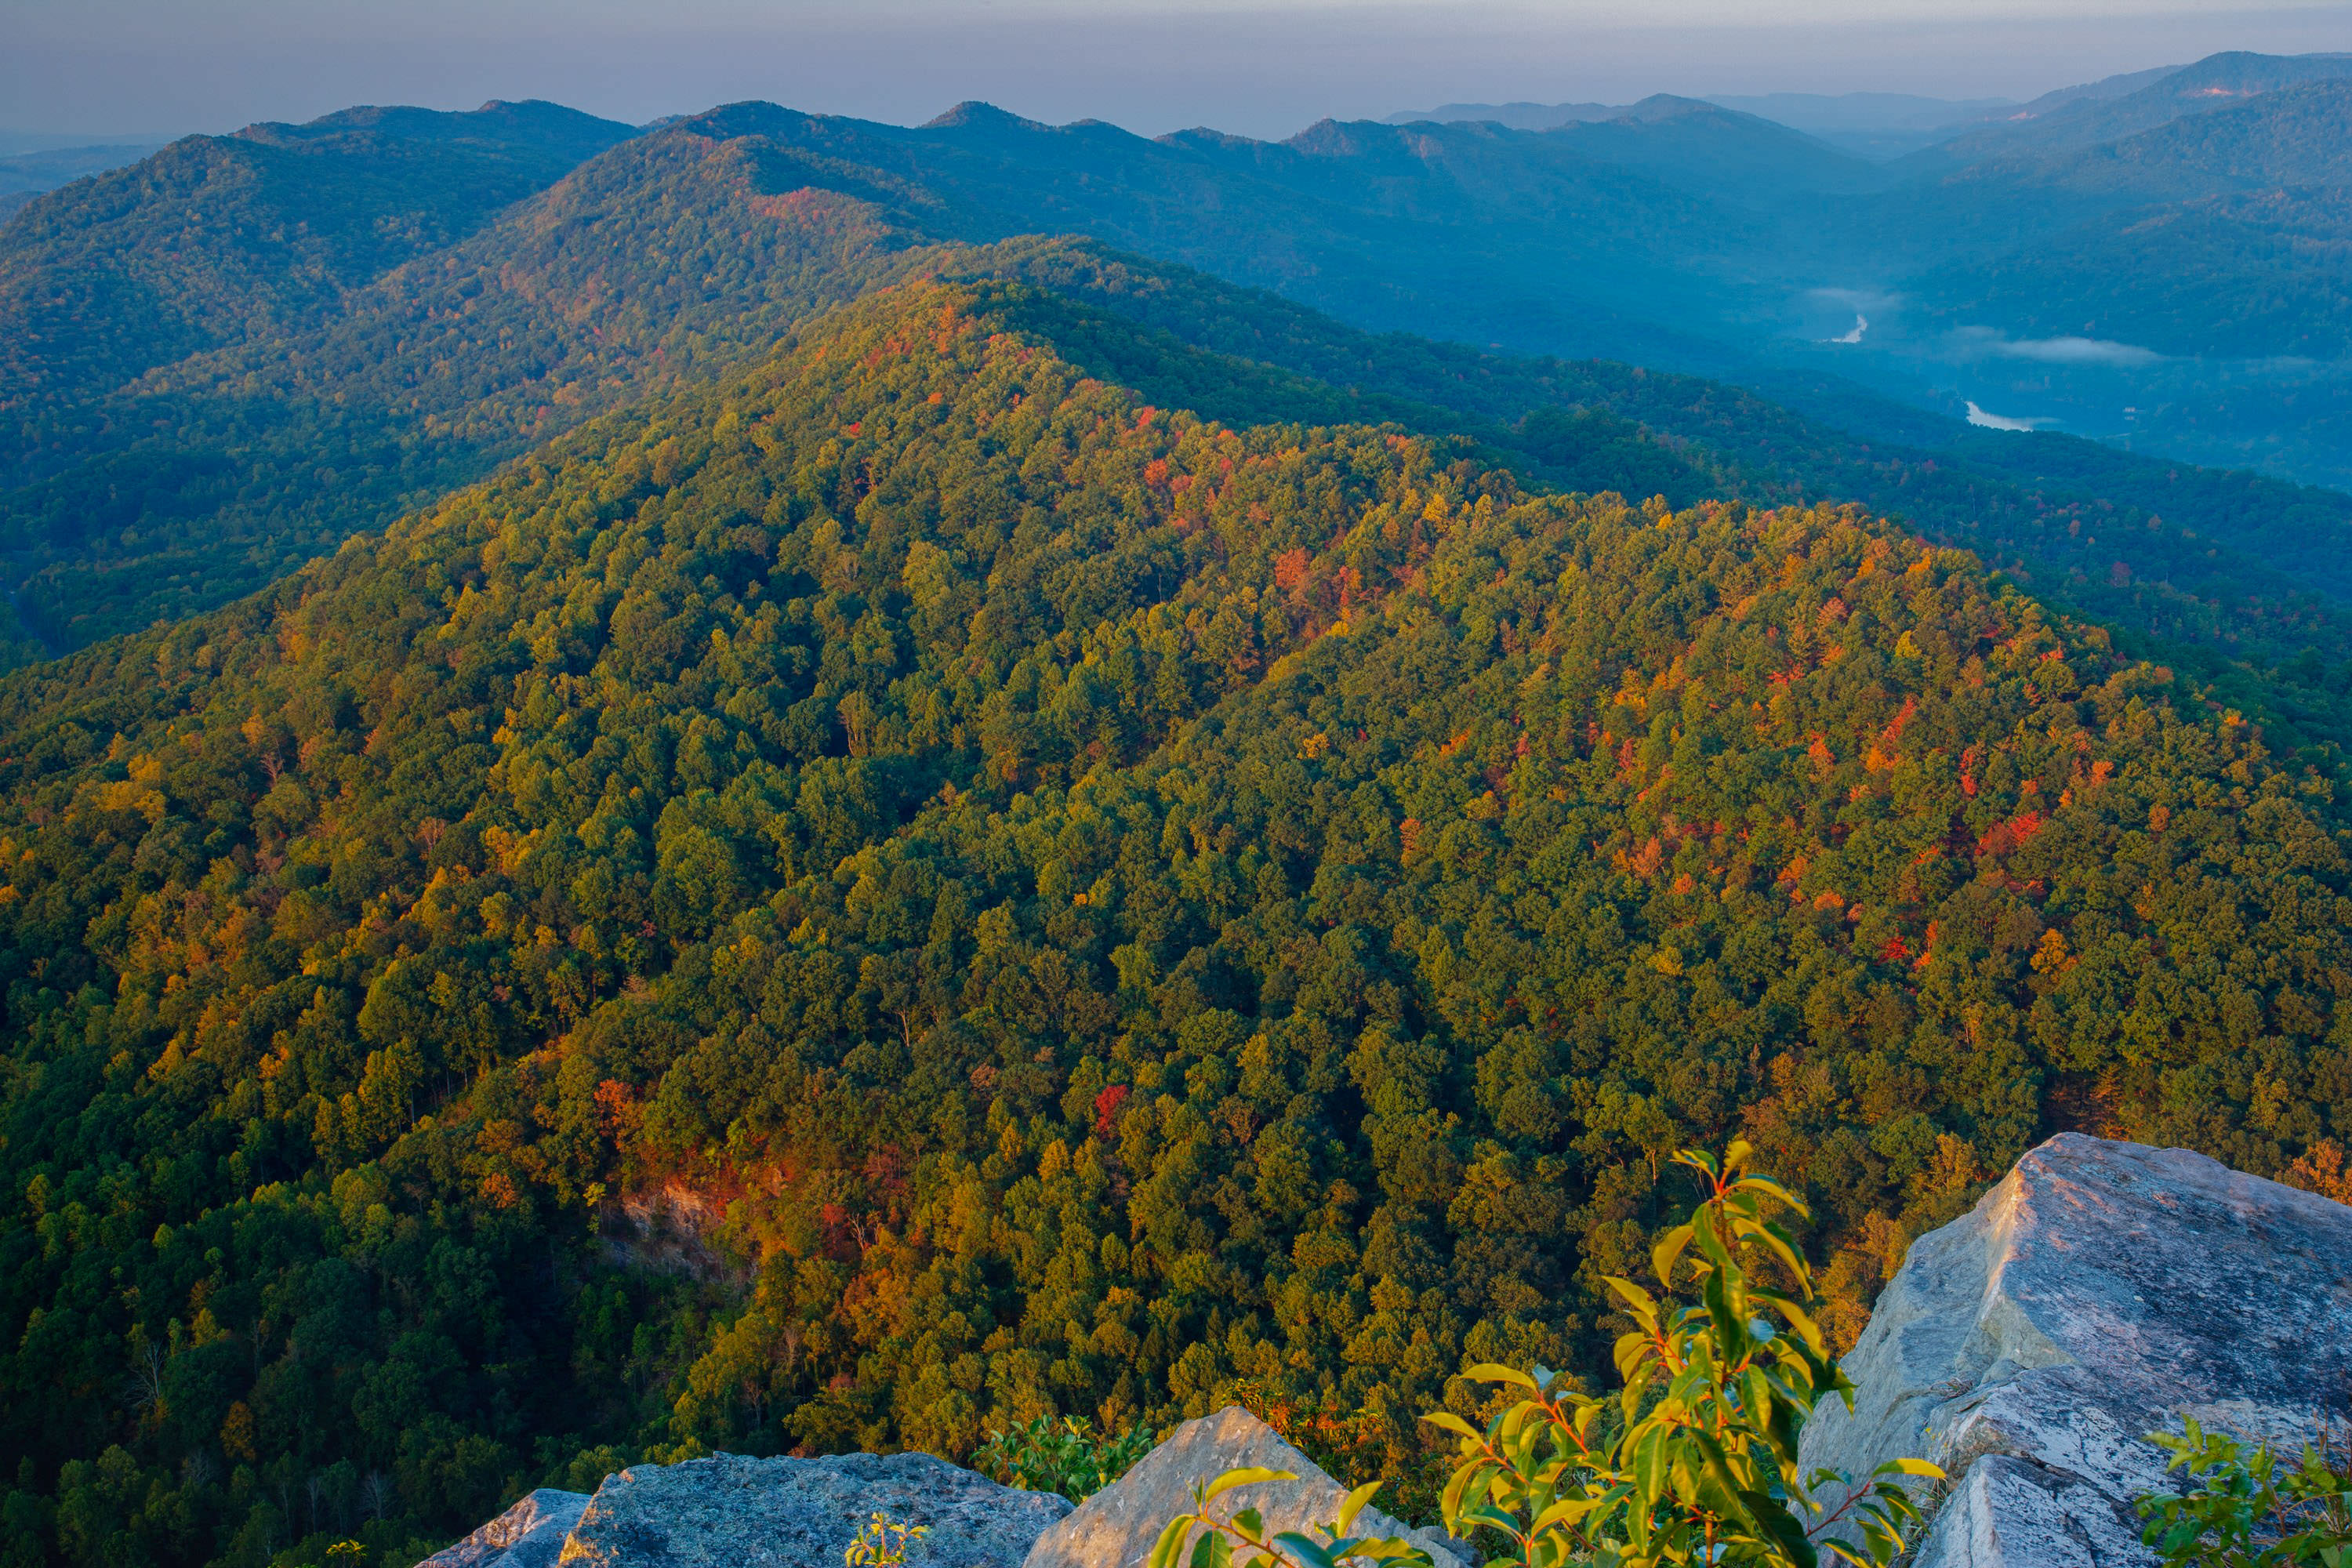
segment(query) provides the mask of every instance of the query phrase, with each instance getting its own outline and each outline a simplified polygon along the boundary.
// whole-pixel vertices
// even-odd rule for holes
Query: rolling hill
[[[770,346],[786,323],[874,282],[906,240],[856,203],[762,201],[737,149],[672,134],[627,142],[468,237],[338,295],[335,309],[300,331],[263,331],[151,368],[136,381],[84,400],[26,401],[14,489],[0,500],[0,532],[28,579],[15,601],[50,647],[60,650],[252,592],[352,534],[486,473],[499,460],[667,379]]]
[[[2347,299],[2347,191],[2352,191],[2352,79],[2332,79],[2285,88],[2146,131],[2098,149],[2095,157],[2000,161],[1972,172],[1965,205],[1980,213],[1996,208],[2040,214],[2049,231],[1991,259],[1927,272],[1921,282],[1945,321],[1999,321],[2023,335],[2071,333],[2145,346],[2166,355],[2251,358],[2288,355],[2340,362],[2352,354],[2352,299]]]
[[[0,155],[0,215],[12,210],[35,195],[91,174],[132,163],[157,152],[163,144],[142,142],[46,148]]]
[[[2243,100],[2307,82],[2352,79],[2352,54],[2311,54],[2284,57],[2228,50],[2189,66],[2133,74],[2051,96],[1981,129],[1970,131],[1912,157],[1912,168],[1940,169],[2013,153],[2083,151],[2191,117],[2229,108]]]
[[[31,202],[0,231],[0,319],[6,326],[0,361],[0,395],[12,407],[37,395],[75,401],[186,354],[313,323],[333,309],[341,292],[469,232],[499,208],[550,184],[578,163],[630,134],[629,129],[549,104],[492,104],[467,115],[404,109],[348,110],[306,125],[257,124],[231,137],[189,137],[135,164],[97,175]]]
[[[1774,391],[1820,412],[1812,420],[1719,384],[1615,364],[1521,359],[1354,329],[1266,294],[1068,240],[969,256],[957,244],[1044,227],[1075,227],[1284,284],[1326,275],[1403,302],[1440,287],[1412,273],[1412,237],[1460,268],[1459,242],[1503,210],[1523,215],[1532,175],[1502,133],[1324,126],[1285,147],[1189,135],[1150,143],[1100,126],[1050,130],[976,108],[908,132],[747,104],[624,141],[449,243],[337,293],[322,317],[163,362],[103,395],[23,401],[16,485],[0,497],[0,529],[22,584],[14,602],[58,650],[233,598],[606,409],[761,353],[789,324],[914,271],[1002,272],[1078,295],[1197,346],[1244,356],[1373,402],[1326,404],[1326,417],[1387,417],[1401,398],[1418,425],[1471,431],[1537,480],[1634,493],[1719,494],[1766,502],[1854,500],[2026,573],[2039,590],[2148,634],[2274,665],[2338,641],[2325,600],[2344,592],[2338,543],[2352,510],[2341,496],[2120,457],[2078,441],[1992,437],[1821,378],[1783,377]],[[1670,102],[1621,124],[1580,127],[1619,149],[1656,134],[1736,146],[1742,117]],[[1591,201],[1646,177],[1580,151],[1570,137],[1546,155],[1589,182]],[[1552,437],[1513,435],[1529,413],[1549,408],[1639,426],[1538,424]],[[112,188],[101,181],[57,197],[50,227]],[[1693,191],[1642,184],[1679,214],[1706,202]],[[1556,186],[1545,199],[1572,226],[1587,198]],[[312,142],[350,157],[349,131],[324,122]],[[109,339],[136,337],[132,323],[103,315]]]
[[[2329,779],[2173,673],[1861,510],[1558,493],[1528,482],[1475,431],[1327,417],[1366,394],[1194,346],[1139,321],[1217,287],[1051,247],[907,274],[789,331],[774,351],[601,416],[245,601],[0,678],[0,1508],[16,1550],[102,1561],[245,1563],[354,1537],[387,1561],[433,1547],[520,1490],[651,1455],[911,1444],[961,1457],[987,1425],[1054,1410],[1159,1422],[1235,1397],[1330,1414],[1335,1464],[1396,1478],[1417,1510],[1428,1454],[1411,1422],[1470,1358],[1598,1367],[1608,1334],[1581,1283],[1638,1252],[1673,1205],[1657,1152],[1746,1130],[1815,1201],[1831,1332],[1850,1339],[1893,1253],[2052,1127],[2112,1129],[2278,1171],[2352,1117],[2334,1013],[2352,976],[2346,810]],[[1679,484],[1672,446],[1591,416],[1517,432],[1575,462],[1614,442]]]

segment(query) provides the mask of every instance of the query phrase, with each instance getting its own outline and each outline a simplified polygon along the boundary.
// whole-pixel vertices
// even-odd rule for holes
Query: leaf
[[[1527,1373],[1513,1368],[1494,1363],[1481,1363],[1469,1369],[1461,1375],[1474,1381],[1491,1383],[1505,1383],[1522,1387],[1538,1394],[1541,1392],[1534,1379]]]
[[[1639,1429],[1629,1438],[1626,1465],[1643,1505],[1654,1505],[1664,1492],[1670,1462],[1666,1430],[1662,1426],[1652,1425]]]
[[[1607,1500],[1585,1497],[1561,1499],[1553,1503],[1536,1517],[1528,1526],[1529,1534],[1538,1534],[1558,1525],[1573,1524],[1593,1511],[1604,1506]]]
[[[1748,1525],[1757,1525],[1759,1521],[1748,1513],[1744,1492],[1730,1470],[1727,1457],[1719,1444],[1706,1431],[1695,1426],[1685,1429],[1681,1435],[1690,1448],[1696,1452],[1706,1473]]]
[[[1455,1522],[1466,1509],[1475,1509],[1482,1501],[1491,1479],[1491,1468],[1476,1464],[1466,1464],[1456,1468],[1441,1496],[1440,1510],[1450,1532],[1455,1532]]]
[[[1658,1331],[1658,1315],[1656,1302],[1650,1293],[1630,1280],[1612,1276],[1604,1276],[1601,1280],[1624,1304],[1626,1310],[1646,1331],[1654,1334]]]
[[[1722,1359],[1727,1366],[1745,1355],[1749,1339],[1747,1316],[1731,1299],[1731,1274],[1729,1269],[1719,1269],[1708,1275],[1702,1287],[1702,1295]]]
[[[1337,1568],[1337,1560],[1326,1546],[1299,1532],[1284,1531],[1274,1536],[1270,1544],[1279,1548],[1295,1561],[1307,1568]]]
[[[1761,1531],[1780,1546],[1787,1560],[1798,1568],[1816,1568],[1819,1554],[1801,1524],[1782,1504],[1763,1491],[1747,1490],[1737,1493],[1749,1516]]]
[[[1803,1283],[1807,1292],[1811,1291],[1811,1269],[1796,1248],[1792,1240],[1781,1226],[1772,1224],[1762,1224],[1754,1227],[1755,1235],[1780,1258],[1794,1279]]]
[[[1696,1170],[1707,1177],[1711,1184],[1719,1175],[1719,1168],[1713,1155],[1705,1150],[1685,1149],[1677,1151],[1673,1157],[1674,1163]]]
[[[1790,1401],[1786,1400],[1761,1366],[1750,1366],[1740,1381],[1740,1396],[1752,1426],[1759,1430],[1775,1455],[1785,1463],[1793,1463],[1797,1456],[1797,1426]]]
[[[1769,1301],[1788,1321],[1810,1352],[1816,1357],[1827,1357],[1826,1342],[1815,1320],[1801,1305],[1786,1297],[1758,1292],[1758,1299]]]
[[[1147,1560],[1147,1568],[1173,1568],[1179,1560],[1185,1537],[1192,1526],[1199,1521],[1196,1514],[1184,1514],[1172,1519],[1162,1531],[1154,1544]]]
[[[1483,1436],[1460,1416],[1445,1410],[1422,1415],[1420,1420],[1457,1435],[1475,1444]]]
[[[1672,1271],[1682,1252],[1693,1238],[1694,1227],[1688,1223],[1673,1227],[1664,1234],[1654,1246],[1652,1255],[1654,1274],[1664,1286],[1672,1289]]]
[[[1348,1533],[1356,1517],[1382,1484],[1377,1479],[1361,1486],[1349,1492],[1340,1506],[1332,1531],[1335,1536],[1343,1536]]]
[[[1759,1191],[1769,1194],[1799,1215],[1810,1217],[1810,1210],[1797,1196],[1777,1180],[1769,1176],[1750,1173],[1740,1177],[1737,1184],[1743,1191]]]
[[[1704,1274],[1736,1268],[1737,1263],[1720,1233],[1712,1224],[1696,1226],[1694,1239],[1701,1257],[1705,1259],[1704,1265],[1695,1264],[1695,1268]]]

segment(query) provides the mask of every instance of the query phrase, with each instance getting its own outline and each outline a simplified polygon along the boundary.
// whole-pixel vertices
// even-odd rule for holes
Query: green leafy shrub
[[[2184,1494],[2155,1493],[2139,1497],[2136,1506],[2144,1521],[2143,1537],[2167,1564],[2243,1568],[2346,1568],[2352,1561],[2352,1433],[2343,1444],[2324,1430],[2317,1444],[2305,1446],[2296,1467],[2285,1468],[2267,1444],[2250,1447],[2230,1434],[2207,1430],[2192,1418],[2185,1418],[2181,1435],[2150,1434],[2147,1439],[2173,1455],[2167,1470],[2184,1470],[2194,1484]]]
[[[1078,1503],[1117,1479],[1154,1447],[1158,1437],[1150,1427],[1137,1425],[1116,1436],[1097,1436],[1084,1418],[1041,1416],[1009,1430],[992,1430],[973,1458],[977,1468],[1002,1483],[1034,1490],[1056,1492]]]
[[[874,1513],[844,1552],[845,1568],[903,1568],[911,1544],[928,1532],[928,1527],[894,1521],[879,1511]]]
[[[1812,1318],[1811,1269],[1769,1206],[1807,1215],[1803,1204],[1770,1177],[1745,1171],[1751,1148],[1736,1141],[1722,1157],[1684,1150],[1674,1160],[1701,1174],[1708,1192],[1693,1221],[1668,1230],[1651,1258],[1659,1280],[1672,1289],[1678,1268],[1687,1270],[1699,1300],[1670,1307],[1628,1279],[1605,1277],[1634,1325],[1614,1347],[1622,1389],[1613,1402],[1591,1399],[1551,1371],[1478,1365],[1467,1376],[1526,1391],[1482,1431],[1450,1412],[1423,1418],[1458,1436],[1460,1462],[1441,1500],[1446,1531],[1463,1540],[1484,1529],[1508,1544],[1489,1561],[1540,1568],[1588,1563],[1620,1568],[1692,1563],[1815,1568],[1824,1552],[1864,1568],[1894,1562],[1920,1511],[1895,1478],[1944,1479],[1937,1467],[1912,1458],[1887,1462],[1861,1483],[1827,1469],[1801,1475],[1797,1459],[1801,1429],[1822,1396],[1853,1394]],[[1378,1483],[1357,1489],[1319,1542],[1293,1531],[1267,1535],[1255,1509],[1216,1521],[1204,1512],[1208,1501],[1238,1486],[1289,1477],[1278,1471],[1231,1471],[1196,1492],[1194,1511],[1171,1521],[1156,1545],[1150,1568],[1175,1568],[1197,1526],[1190,1568],[1228,1568],[1239,1545],[1244,1567],[1331,1568],[1340,1558],[1428,1562],[1406,1542],[1348,1540],[1346,1531]],[[1777,1258],[1794,1289],[1766,1289],[1752,1269]]]

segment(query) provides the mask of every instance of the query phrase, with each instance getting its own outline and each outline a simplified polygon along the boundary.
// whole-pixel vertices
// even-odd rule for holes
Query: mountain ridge
[[[22,600],[55,642],[68,643],[258,586],[268,577],[593,412],[676,375],[709,374],[803,314],[885,279],[922,247],[1019,232],[1033,218],[1072,212],[1005,210],[1000,187],[915,178],[921,135],[740,104],[632,139],[467,239],[396,268],[350,297],[336,321],[186,358],[111,394],[98,432],[34,429],[8,510],[16,550],[45,564]],[[1448,401],[1475,381],[1518,385],[1521,405],[1465,410],[1507,425],[1544,401],[1597,404],[1708,452],[1747,442],[1748,494],[1851,499],[1898,506],[1877,450],[1933,443],[1944,464],[2000,459],[1980,482],[2007,488],[2019,464],[1961,427],[1835,393],[1823,399],[1859,440],[1799,426],[1670,376],[1647,384],[1613,368],[1496,367],[1449,351],[1452,371],[1431,378],[1423,351],[1401,339],[1355,338],[1327,322],[1285,339],[1338,383],[1384,382],[1423,405]],[[1166,250],[1161,214],[1189,213],[1221,166],[1279,183],[1304,213],[1326,212],[1325,176],[1298,147],[1177,137],[1154,144],[1107,129],[1067,135],[1000,116],[1018,142],[1064,149],[1075,179],[1093,146],[1156,148],[1165,182],[1115,231]],[[2211,536],[2244,527],[2244,507],[2209,514],[2153,465],[2097,458],[2107,494]],[[1432,156],[1393,127],[1330,128],[1329,137],[1373,136],[1395,168],[1416,180]],[[1840,455],[1830,469],[1779,491],[1768,472],[1807,447]],[[677,247],[717,283],[656,279],[639,258]],[[2256,486],[2281,517],[2333,503]],[[1488,137],[1444,144],[1475,183]],[[2007,492],[1996,509],[2032,516],[2069,505]],[[1695,420],[1659,402],[1666,386],[1717,411]],[[1240,295],[1202,310],[1227,319],[1272,305]],[[1347,216],[1333,234],[1371,238],[1370,216]],[[2177,569],[2135,555],[2131,573],[2161,579]],[[1459,195],[1402,197],[1391,207],[1465,203]],[[1183,332],[1213,331],[1199,314],[1160,323]],[[1255,228],[1236,224],[1218,245],[1254,244]],[[2168,637],[2206,622],[2164,614]],[[1916,471],[1927,452],[1903,452],[1900,472]],[[95,519],[84,497],[114,498]],[[141,434],[167,416],[169,437]],[[2259,631],[2263,640],[2326,635]]]
[[[2275,1171],[2316,1142],[2344,1093],[2329,1041],[2351,957],[2352,828],[2327,778],[2186,680],[1860,510],[1537,492],[1459,434],[1360,424],[1223,424],[1108,382],[1057,346],[1135,330],[1024,282],[906,279],[797,325],[771,356],[609,413],[244,602],[0,678],[0,942],[7,954],[0,1226],[0,1504],[41,1539],[193,1562],[354,1538],[383,1555],[439,1543],[514,1492],[657,1457],[912,1446],[966,1455],[987,1422],[1041,1406],[1120,1426],[1245,1398],[1339,1411],[1426,1407],[1467,1359],[1601,1366],[1609,1332],[1584,1292],[1679,1210],[1645,1153],[1738,1131],[1769,1140],[1816,1210],[1825,1331],[1850,1343],[1894,1241],[1948,1219],[2039,1132],[2086,1114]],[[1242,362],[1184,358],[1154,374],[1223,397],[1332,395]],[[702,1275],[622,1264],[658,1202],[724,1267]],[[1404,1421],[1351,1428],[1349,1463],[1412,1485],[1428,1455]],[[113,1396],[142,1365],[156,1396]]]

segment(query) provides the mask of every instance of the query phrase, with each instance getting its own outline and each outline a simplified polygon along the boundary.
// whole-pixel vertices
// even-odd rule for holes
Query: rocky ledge
[[[1226,1493],[1213,1511],[1218,1518],[1245,1507],[1257,1510],[1268,1532],[1296,1531],[1309,1534],[1334,1518],[1348,1491],[1265,1422],[1239,1406],[1229,1406],[1211,1415],[1185,1422],[1115,1483],[1089,1499],[1038,1538],[1024,1568],[1144,1568],[1155,1542],[1171,1520],[1192,1510],[1192,1488],[1232,1468],[1255,1468],[1291,1472],[1296,1479],[1258,1483]],[[1436,1531],[1416,1530],[1369,1507],[1354,1521],[1356,1535],[1408,1537],[1430,1551],[1438,1568],[1469,1568],[1474,1552]]]
[[[1066,1498],[1007,1488],[926,1454],[856,1454],[818,1458],[754,1458],[723,1454],[668,1466],[636,1466],[608,1477],[593,1495],[541,1490],[418,1568],[549,1568],[559,1562],[606,1568],[839,1568],[845,1548],[875,1511],[927,1530],[909,1563],[952,1568],[1018,1568],[1041,1533],[1072,1510]]]
[[[1861,1475],[1895,1456],[1932,1458],[1950,1479],[1922,1498],[1933,1515],[1916,1568],[2137,1568],[2154,1560],[2139,1542],[2132,1499],[2164,1484],[2164,1455],[2144,1438],[2189,1416],[2241,1436],[2298,1448],[2322,1419],[2352,1413],[2352,1207],[2231,1171],[2201,1155],[2066,1134],[2036,1148],[1966,1216],[1916,1241],[1844,1366],[1860,1389],[1852,1415],[1831,1401],[1804,1433],[1802,1462]],[[1278,1530],[1321,1523],[1336,1510],[1343,1489],[1254,1415],[1234,1407],[1182,1425],[1121,1479],[1075,1510],[1064,1498],[1009,1489],[923,1454],[762,1460],[727,1455],[612,1475],[593,1495],[540,1490],[422,1568],[837,1568],[847,1543],[874,1511],[928,1527],[909,1568],[1140,1568],[1165,1521],[1188,1509],[1192,1485],[1240,1465],[1292,1470],[1299,1479],[1234,1493]],[[1475,1563],[1469,1548],[1368,1510],[1360,1530],[1414,1535],[1445,1568]]]
[[[2298,1450],[2324,1415],[2341,1419],[2352,1403],[2352,1207],[2233,1171],[2199,1154],[2065,1133],[2035,1149],[1966,1216],[1916,1241],[1843,1366],[1859,1388],[1853,1414],[1826,1404],[1804,1432],[1801,1462],[1860,1474],[1897,1455],[1927,1457],[1948,1473],[1917,1568],[2116,1568],[2155,1562],[2140,1542],[2133,1499],[2165,1485],[2165,1455],[2144,1437],[2191,1415],[2206,1425]]]

